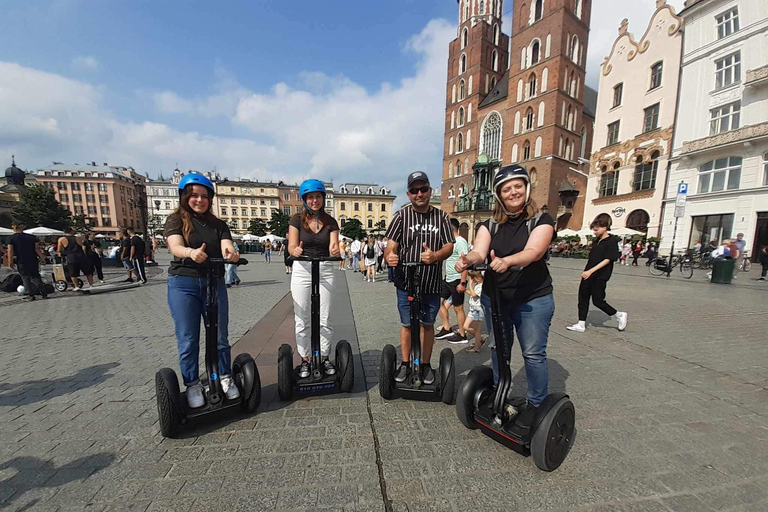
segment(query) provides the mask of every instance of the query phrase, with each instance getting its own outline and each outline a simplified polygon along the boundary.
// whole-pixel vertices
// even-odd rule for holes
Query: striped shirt
[[[428,212],[424,213],[416,212],[410,204],[405,206],[395,214],[385,236],[389,239],[399,244],[398,251],[398,257],[402,263],[420,262],[424,242],[433,251],[439,251],[447,244],[455,242],[452,232],[448,216],[445,212],[430,206]],[[429,266],[421,268],[420,288],[421,294],[439,294],[442,289],[442,266],[440,261]],[[404,267],[398,266],[395,270],[395,287],[411,292],[405,278]]]

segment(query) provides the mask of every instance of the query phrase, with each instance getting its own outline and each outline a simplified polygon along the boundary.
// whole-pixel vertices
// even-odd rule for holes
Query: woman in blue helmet
[[[204,264],[208,258],[224,258],[231,262],[239,261],[239,254],[234,246],[228,226],[211,212],[212,203],[215,191],[210,179],[200,174],[189,174],[179,182],[180,204],[166,221],[165,232],[169,249],[173,257],[168,273],[168,303],[174,322],[182,377],[187,388],[186,394],[190,408],[197,408],[204,405],[203,389],[199,379],[199,348],[200,322],[206,306],[207,282],[207,268]],[[227,289],[222,279],[218,291],[219,313],[218,342],[219,370],[223,390],[228,399],[239,398],[239,391],[231,376],[231,352],[228,340],[228,304]]]
[[[290,221],[288,235],[288,250],[293,257],[305,256],[318,257],[339,256],[339,229],[337,221],[324,211],[326,191],[322,182],[315,179],[308,179],[300,185],[300,195],[305,207],[304,211],[293,216]],[[311,330],[310,307],[311,281],[311,263],[307,261],[294,261],[291,282],[291,291],[294,304],[296,341],[298,353],[303,360],[298,375],[303,378],[310,376]],[[334,278],[333,264],[329,262],[320,262],[320,332],[321,354],[324,374],[333,375],[336,371],[329,358],[333,329],[330,319],[331,294]]]

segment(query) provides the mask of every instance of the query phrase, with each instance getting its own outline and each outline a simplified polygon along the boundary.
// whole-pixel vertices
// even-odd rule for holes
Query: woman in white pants
[[[311,179],[304,181],[300,187],[300,195],[305,206],[305,211],[294,215],[290,221],[288,235],[288,251],[296,258],[301,256],[316,257],[340,256],[338,222],[324,211],[326,192],[323,184],[320,180]],[[311,261],[294,261],[291,282],[291,291],[294,305],[296,344],[302,362],[299,372],[300,379],[310,376],[311,334]],[[333,329],[330,319],[331,295],[334,279],[334,267],[332,262],[320,262],[320,341],[323,370],[326,375],[333,375],[336,371],[328,357],[330,353]]]

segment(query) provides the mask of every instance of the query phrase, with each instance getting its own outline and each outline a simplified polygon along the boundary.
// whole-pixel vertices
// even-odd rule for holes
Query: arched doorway
[[[459,235],[465,239],[465,240],[469,240],[468,235],[468,225],[465,221],[460,224],[459,231]]]
[[[648,225],[650,218],[649,214],[644,210],[639,209],[631,212],[628,216],[626,222],[626,227],[632,229],[645,233],[647,233]]]

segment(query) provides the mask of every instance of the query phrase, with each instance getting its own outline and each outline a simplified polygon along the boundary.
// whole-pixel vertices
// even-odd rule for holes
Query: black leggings
[[[90,261],[96,272],[99,280],[103,280],[104,278],[101,258],[98,253],[92,252],[88,255]]]
[[[616,315],[617,311],[605,301],[606,289],[607,281],[593,278],[586,280],[582,279],[579,289],[578,296],[578,307],[579,321],[586,321],[588,313],[590,297],[595,306],[610,316]]]
[[[762,264],[762,270],[761,277],[766,277],[768,274],[768,261],[763,261]]]

